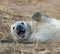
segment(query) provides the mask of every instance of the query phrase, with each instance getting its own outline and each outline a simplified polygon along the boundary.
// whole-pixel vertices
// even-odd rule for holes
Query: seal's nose
[[[18,25],[16,29],[18,31],[24,28],[22,27],[24,26],[19,25]]]

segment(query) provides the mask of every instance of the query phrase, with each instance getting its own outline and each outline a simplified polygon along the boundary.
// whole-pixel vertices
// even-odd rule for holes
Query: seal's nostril
[[[24,25],[23,21],[21,24]]]
[[[20,25],[18,25],[16,29],[19,31],[20,30],[24,28]]]

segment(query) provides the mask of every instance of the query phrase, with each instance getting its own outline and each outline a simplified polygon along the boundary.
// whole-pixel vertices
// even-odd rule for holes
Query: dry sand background
[[[3,40],[8,40],[6,39],[11,40],[13,39],[10,33],[10,25],[14,22],[18,20],[28,20],[26,21],[30,20],[28,21],[32,20],[30,16],[34,13],[38,11],[44,14],[45,15],[50,16],[48,17],[53,17],[59,19],[60,19],[60,0],[0,0],[0,40],[5,39]],[[13,43],[0,43],[0,54],[60,54],[60,43],[49,43],[45,44],[43,43],[39,43],[39,45],[37,46],[34,44],[27,44]]]

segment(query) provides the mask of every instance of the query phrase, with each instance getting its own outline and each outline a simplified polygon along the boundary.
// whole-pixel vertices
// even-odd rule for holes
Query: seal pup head
[[[18,21],[16,22],[11,25],[11,29],[10,29],[13,37],[15,38],[13,39],[27,39],[30,33],[28,32],[30,31],[29,27],[30,27],[27,22],[23,21]]]

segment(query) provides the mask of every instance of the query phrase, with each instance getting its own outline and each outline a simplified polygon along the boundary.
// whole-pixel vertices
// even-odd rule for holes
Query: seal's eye
[[[15,28],[14,26],[13,29]]]
[[[24,25],[23,21],[21,24]]]

